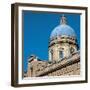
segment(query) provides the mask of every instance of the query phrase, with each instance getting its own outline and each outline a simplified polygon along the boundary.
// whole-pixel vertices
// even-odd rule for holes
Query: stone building
[[[63,15],[61,18],[60,23],[57,27],[55,27],[53,31],[51,33],[49,42],[48,51],[49,56],[49,60],[45,61],[44,60],[40,60],[37,56],[33,55],[30,56],[28,60],[28,66],[27,73],[25,73],[25,76],[30,77],[48,76],[53,76],[70,75],[80,75],[80,50],[78,48],[77,39],[74,29],[69,26],[67,22],[67,18]]]

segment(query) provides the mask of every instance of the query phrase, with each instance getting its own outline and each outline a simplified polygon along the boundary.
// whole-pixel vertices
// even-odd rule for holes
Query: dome
[[[51,39],[56,37],[59,36],[66,35],[64,36],[76,37],[76,35],[74,31],[70,26],[66,25],[62,25],[64,24],[57,26],[51,33],[50,37]]]
[[[64,35],[67,36],[72,37],[76,37],[76,36],[75,32],[73,28],[66,24],[67,22],[66,21],[66,17],[62,16],[61,21],[59,26],[58,24],[57,28],[56,26],[52,32],[51,31],[50,39],[60,36]]]

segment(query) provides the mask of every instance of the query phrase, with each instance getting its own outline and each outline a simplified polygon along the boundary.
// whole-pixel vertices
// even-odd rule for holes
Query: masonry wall
[[[30,77],[34,77],[49,76],[60,76],[64,75],[62,76],[67,75],[80,75],[80,53],[79,52],[75,53],[70,57],[66,58],[62,58],[64,59],[56,62],[50,62],[52,63],[42,61],[34,60],[32,62],[28,63],[28,69],[27,76]],[[32,66],[33,70],[33,72],[30,67]]]
[[[64,75],[62,76],[67,75],[80,75],[80,62],[73,64],[65,67],[61,69],[54,71],[50,73],[48,73],[48,76],[59,76]]]
[[[64,58],[63,60],[56,62],[52,63],[43,69],[37,72],[36,76],[55,76],[68,75],[79,75],[80,73],[80,57],[79,53],[75,53],[75,54],[68,58]]]

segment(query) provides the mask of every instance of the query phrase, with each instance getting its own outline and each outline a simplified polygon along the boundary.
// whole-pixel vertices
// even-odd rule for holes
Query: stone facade
[[[32,77],[47,76],[54,76],[69,75],[80,75],[80,52],[79,51],[75,53],[74,52],[72,56],[67,58],[63,58],[62,60],[54,62],[42,61],[38,60],[37,58],[37,61],[35,56],[28,64],[27,78],[28,77]]]

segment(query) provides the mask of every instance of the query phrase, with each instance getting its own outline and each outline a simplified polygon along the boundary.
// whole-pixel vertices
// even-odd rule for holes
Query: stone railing
[[[57,39],[53,40],[49,43],[49,47],[56,43],[60,43],[65,42],[76,44],[76,41],[71,39],[63,38],[65,39]]]

